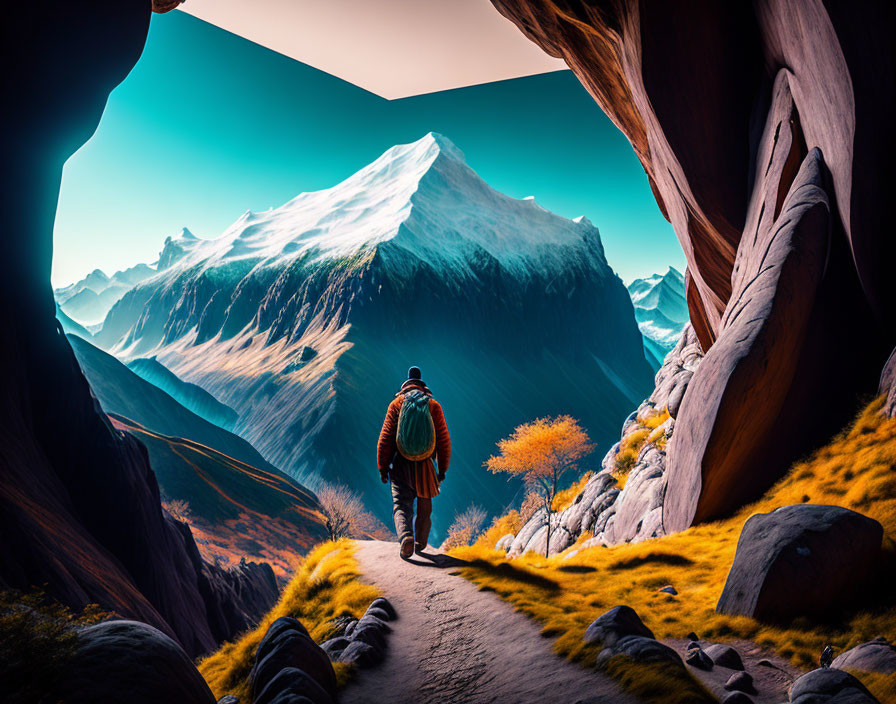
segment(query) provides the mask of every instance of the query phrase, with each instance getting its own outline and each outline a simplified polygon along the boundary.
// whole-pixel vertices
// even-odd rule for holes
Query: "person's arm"
[[[438,478],[441,483],[444,479],[450,463],[451,449],[450,437],[442,406],[437,402],[431,399],[430,404],[430,409],[434,425],[436,437],[436,452],[438,468]]]
[[[381,479],[385,483],[388,479],[389,466],[396,452],[396,438],[395,438],[401,398],[399,398],[390,403],[384,420],[377,447],[377,463]]]

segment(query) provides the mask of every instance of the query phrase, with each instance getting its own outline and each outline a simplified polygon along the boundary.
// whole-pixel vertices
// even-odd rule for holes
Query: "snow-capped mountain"
[[[139,264],[115,273],[109,278],[101,269],[95,269],[83,279],[69,286],[58,289],[54,292],[57,303],[69,317],[84,325],[93,325],[101,322],[115,303],[136,284],[148,278],[156,273],[155,269],[146,264]]]
[[[515,200],[492,189],[465,162],[461,151],[442,135],[430,134],[411,144],[395,146],[371,164],[329,190],[301,194],[278,209],[245,214],[217,239],[205,240],[188,235],[168,239],[160,256],[160,273],[131,289],[110,311],[96,340],[124,359],[154,356],[181,378],[200,385],[239,414],[235,429],[273,463],[305,482],[322,475],[364,490],[369,506],[388,520],[390,493],[380,484],[373,457],[383,414],[411,364],[417,364],[446,411],[455,447],[448,481],[444,484],[441,513],[446,519],[474,500],[497,512],[518,488],[480,469],[498,441],[520,423],[547,414],[570,413],[578,417],[602,446],[611,443],[624,416],[650,391],[651,377],[627,292],[606,261],[598,230],[586,219],[569,220],[546,211],[531,199]]]
[[[666,355],[676,344],[689,317],[686,299],[684,276],[672,266],[665,274],[655,274],[649,277],[635,280],[629,285],[628,290],[635,308],[635,315],[644,338],[646,355],[652,366],[658,369]]]

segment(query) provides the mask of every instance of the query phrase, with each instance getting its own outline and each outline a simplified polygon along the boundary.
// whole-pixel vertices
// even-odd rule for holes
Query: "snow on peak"
[[[539,257],[557,257],[557,245],[594,248],[598,253],[596,265],[604,261],[597,229],[586,219],[569,220],[548,211],[530,199],[515,199],[495,191],[467,165],[463,153],[446,137],[432,131],[415,142],[393,146],[369,164],[332,188],[300,194],[282,206],[259,213],[247,211],[217,239],[199,240],[185,229],[180,238],[169,238],[160,257],[159,269],[198,265],[211,266],[242,259],[273,266],[304,256],[316,259],[349,257],[365,249],[381,248],[391,256],[400,255],[403,250],[434,265],[468,260],[472,250],[481,249],[507,264]]]

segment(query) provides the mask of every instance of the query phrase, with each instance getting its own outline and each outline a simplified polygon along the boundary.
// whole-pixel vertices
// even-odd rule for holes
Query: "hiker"
[[[414,551],[421,553],[427,546],[431,523],[432,499],[438,494],[449,465],[451,448],[449,433],[442,409],[421,377],[421,370],[413,365],[408,372],[408,377],[388,407],[378,443],[377,459],[381,480],[385,483],[391,480],[394,522],[400,543],[400,554],[403,559],[409,559]],[[413,505],[417,500],[417,515],[412,532]],[[438,474],[435,469],[433,458],[437,462]]]

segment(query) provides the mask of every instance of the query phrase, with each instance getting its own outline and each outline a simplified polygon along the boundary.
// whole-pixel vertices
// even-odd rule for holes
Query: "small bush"
[[[94,605],[87,606],[81,613],[76,613],[49,598],[41,590],[27,594],[14,591],[0,592],[0,681],[3,695],[11,701],[57,701],[64,693],[57,691],[59,682],[76,651],[78,638],[76,627],[98,622],[113,616]]]

